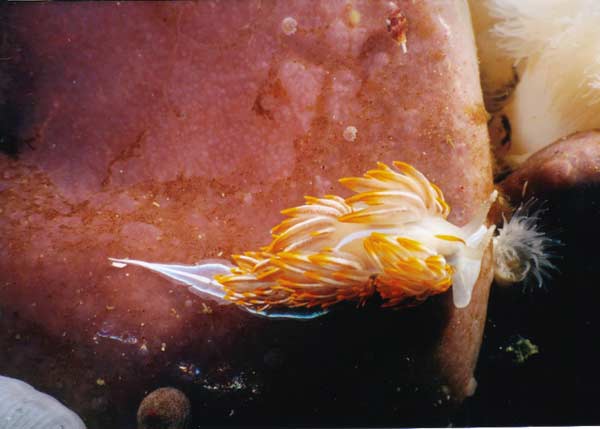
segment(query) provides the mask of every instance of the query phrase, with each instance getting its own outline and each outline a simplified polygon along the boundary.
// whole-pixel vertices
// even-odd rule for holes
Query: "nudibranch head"
[[[494,245],[494,266],[495,282],[500,285],[510,285],[523,282],[527,287],[533,280],[538,287],[542,287],[544,278],[549,277],[551,271],[556,269],[552,261],[551,249],[559,243],[547,237],[538,227],[540,210],[532,211],[532,201],[518,207],[509,220],[504,219],[503,225],[499,230],[498,235],[493,239]]]

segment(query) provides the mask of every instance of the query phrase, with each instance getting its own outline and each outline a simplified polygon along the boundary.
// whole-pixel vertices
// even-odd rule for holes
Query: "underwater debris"
[[[498,229],[498,235],[493,238],[494,250],[494,270],[495,282],[500,285],[505,286],[523,282],[525,287],[530,287],[533,280],[537,287],[542,287],[544,279],[550,277],[550,273],[557,269],[551,260],[554,256],[550,249],[559,245],[559,241],[549,238],[539,227],[539,221],[544,209],[532,210],[536,200],[530,200],[529,202],[519,205],[508,222],[504,216],[502,227]]]
[[[392,38],[399,46],[401,46],[404,53],[407,53],[407,39],[408,21],[406,17],[400,10],[396,5],[389,14],[386,20],[386,27]]]
[[[189,400],[185,394],[177,389],[169,387],[163,387],[155,390],[146,396],[142,401],[138,409],[137,416],[138,429],[152,429],[156,428],[173,429],[183,429],[188,428],[190,423],[191,407]]]
[[[517,336],[511,344],[505,348],[505,352],[513,354],[513,362],[517,364],[522,364],[528,359],[532,356],[539,353],[539,348],[528,339],[520,336]]]
[[[180,375],[185,379],[191,381],[195,381],[199,379],[202,373],[201,369],[193,363],[182,361],[176,365]]]
[[[212,308],[205,303],[203,301],[201,304],[201,308],[200,313],[203,314],[212,314],[213,312]]]
[[[27,428],[46,429],[66,428],[71,429],[85,429],[86,427],[82,420],[73,412],[52,397],[35,389],[25,382],[0,375],[0,427],[8,429],[23,429]]]

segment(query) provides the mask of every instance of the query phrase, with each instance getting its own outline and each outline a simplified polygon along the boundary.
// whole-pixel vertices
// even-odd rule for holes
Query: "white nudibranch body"
[[[233,265],[223,261],[212,261],[193,266],[159,264],[127,259],[112,259],[114,266],[121,268],[129,264],[145,267],[186,285],[194,292],[226,302],[234,303],[251,312],[273,317],[311,318],[321,315],[333,305],[342,301],[354,301],[361,303],[377,293],[382,298],[385,306],[410,305],[452,288],[454,304],[461,308],[469,304],[473,288],[479,276],[482,258],[495,229],[485,225],[487,214],[496,197],[495,190],[470,223],[460,228],[447,220],[449,209],[439,188],[428,181],[424,175],[406,163],[396,162],[393,169],[382,163],[362,177],[343,178],[339,182],[356,193],[347,199],[329,194],[321,198],[307,197],[304,205],[282,211],[288,217],[272,230],[273,242],[259,250],[232,256]]]
[[[501,102],[506,96],[508,87],[515,84],[512,67],[518,76],[516,87],[502,108],[502,114],[508,118],[511,130],[511,144],[506,161],[510,164],[517,165],[527,159],[530,155],[560,138],[578,131],[600,128],[600,0],[472,0],[471,4],[475,22],[481,62],[482,83],[485,93],[499,96]],[[493,101],[487,108],[495,109]]]

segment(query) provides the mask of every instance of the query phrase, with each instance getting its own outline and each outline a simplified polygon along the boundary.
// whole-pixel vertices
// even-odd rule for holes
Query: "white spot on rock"
[[[293,17],[287,17],[282,20],[281,27],[283,33],[289,36],[293,35],[297,30],[298,23],[297,22]]]
[[[243,196],[243,200],[244,204],[248,205],[252,203],[253,201],[253,197],[251,193],[245,193]]]
[[[349,127],[346,127],[343,133],[343,136],[346,141],[351,142],[355,141],[356,140],[358,131],[356,127],[352,126],[347,126]]]

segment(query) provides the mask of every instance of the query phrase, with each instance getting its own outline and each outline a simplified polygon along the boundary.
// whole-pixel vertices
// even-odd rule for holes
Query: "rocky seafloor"
[[[0,54],[1,175],[0,180],[0,374],[23,380],[62,401],[81,416],[89,428],[134,428],[140,402],[157,387],[176,387],[188,397],[191,416],[162,416],[162,396],[147,397],[139,411],[140,425],[161,425],[168,419],[191,422],[191,427],[226,425],[396,426],[586,424],[597,422],[593,393],[598,380],[595,317],[598,191],[583,175],[574,182],[555,180],[539,198],[545,201],[544,228],[562,244],[556,247],[558,269],[539,291],[492,288],[486,315],[491,273],[486,263],[470,308],[457,311],[446,295],[433,297],[419,307],[400,310],[382,309],[377,300],[360,309],[350,303],[315,321],[270,321],[198,297],[160,277],[136,269],[118,270],[108,264],[108,256],[191,263],[256,248],[269,242],[269,229],[280,220],[279,210],[300,204],[303,195],[344,194],[337,178],[360,175],[379,161],[407,160],[443,189],[452,208],[451,221],[464,225],[492,190],[492,159],[477,68],[477,57],[465,2],[357,1],[303,2],[282,1],[145,3],[7,4],[0,6],[2,39]],[[385,21],[400,11],[408,20],[405,47]],[[185,412],[188,403],[175,393],[165,399],[167,409]]]

